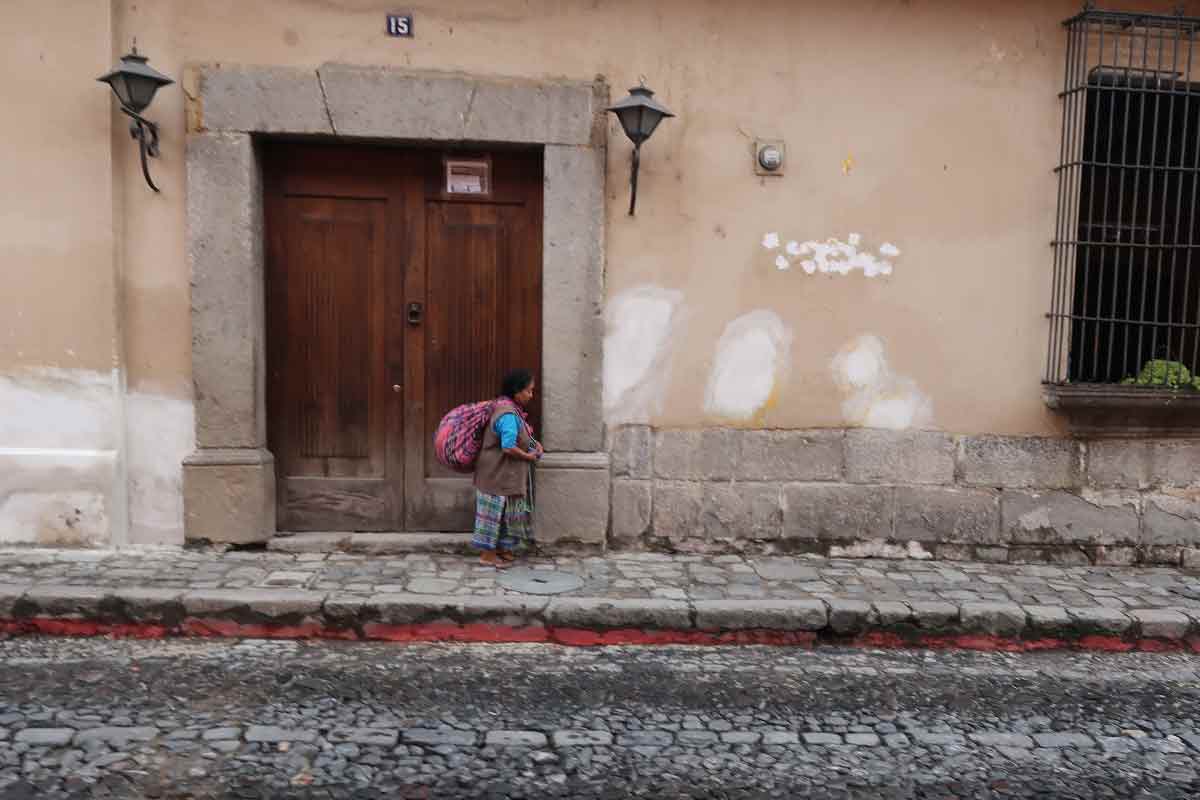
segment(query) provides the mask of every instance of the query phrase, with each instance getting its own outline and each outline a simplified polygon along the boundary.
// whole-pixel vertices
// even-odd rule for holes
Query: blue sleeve
[[[514,448],[517,444],[519,432],[519,427],[516,415],[512,413],[506,413],[497,419],[494,425],[494,429],[501,441],[501,449]]]

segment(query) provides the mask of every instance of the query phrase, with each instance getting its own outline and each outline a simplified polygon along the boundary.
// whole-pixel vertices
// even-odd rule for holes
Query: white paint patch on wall
[[[28,491],[9,494],[0,501],[0,544],[35,544],[43,546],[92,547],[103,544],[107,541],[109,530],[106,495],[98,492],[70,491]]]
[[[136,544],[183,544],[182,460],[194,450],[194,409],[191,402],[157,394],[133,392],[127,398],[129,506],[130,510],[130,542]]]
[[[901,254],[900,249],[888,241],[879,246],[877,256],[866,248],[862,248],[862,236],[857,233],[851,233],[845,242],[832,238],[822,241],[788,241],[783,248],[784,253],[775,256],[775,266],[781,271],[788,270],[798,261],[805,274],[847,275],[856,270],[861,271],[867,277],[890,276],[894,270],[893,260]],[[768,233],[762,241],[763,247],[769,250],[779,250],[780,240],[777,233]]]
[[[69,546],[93,546],[113,543],[113,525],[125,516],[116,512],[117,500],[125,497],[118,470],[121,439],[115,375],[95,371],[41,368],[0,375],[0,530],[0,542]],[[129,542],[141,544],[181,544],[183,540],[181,461],[191,450],[194,437],[193,410],[190,401],[157,394],[133,392],[126,397],[126,466],[129,506]]]
[[[776,313],[757,309],[730,322],[719,341],[708,383],[704,407],[708,414],[731,421],[747,421],[766,407],[783,378],[790,360],[792,333]]]
[[[113,375],[96,371],[49,368],[31,368],[0,376],[0,447],[90,449],[115,449],[118,441],[115,425],[117,391]]]
[[[877,336],[867,334],[858,337],[842,349],[833,359],[831,368],[836,385],[848,396],[842,405],[843,417],[848,424],[861,427],[893,429],[926,428],[932,425],[933,417],[932,401],[911,378],[893,374],[888,366],[883,343]]]
[[[0,544],[36,544],[48,546],[94,546],[109,542],[113,490],[116,484],[117,452],[108,451],[20,448],[0,448]]]
[[[117,381],[112,373],[51,368],[29,368],[0,376],[0,507],[0,542],[68,546],[93,546],[110,542],[118,479],[118,449]]]
[[[661,409],[669,378],[669,354],[671,338],[679,331],[682,321],[682,292],[654,286],[641,286],[622,292],[611,300],[606,307],[606,333],[604,341],[603,400],[606,421],[610,424],[645,424]]]

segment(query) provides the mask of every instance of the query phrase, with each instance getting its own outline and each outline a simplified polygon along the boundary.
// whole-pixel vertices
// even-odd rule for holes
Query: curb
[[[767,644],[801,646],[828,644],[879,647],[915,647],[1023,651],[1067,649],[1126,651],[1200,650],[1200,612],[1169,608],[1118,610],[1106,607],[1072,608],[995,603],[869,601],[837,598],[694,601],[592,597],[482,596],[379,594],[370,596],[283,589],[208,590],[50,585],[27,587],[0,585],[0,633],[151,638],[180,637],[301,638],[370,641],[541,642],[578,646],[625,644]]]

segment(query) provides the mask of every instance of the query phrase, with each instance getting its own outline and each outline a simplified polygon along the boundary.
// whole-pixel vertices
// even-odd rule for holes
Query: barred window
[[[1183,16],[1100,11],[1087,4],[1082,12],[1064,23],[1068,34],[1058,186],[1047,366],[1044,381],[1052,386],[1080,385],[1096,390],[1200,391],[1200,230],[1200,181],[1200,55],[1194,47],[1200,20]]]

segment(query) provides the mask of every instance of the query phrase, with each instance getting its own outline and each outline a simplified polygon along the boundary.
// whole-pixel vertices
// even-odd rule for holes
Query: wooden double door
[[[494,396],[505,370],[522,367],[540,377],[542,311],[542,160],[539,151],[449,153],[435,150],[278,143],[267,147],[263,159],[266,233],[267,397],[269,446],[275,457],[280,531],[469,531],[473,509],[470,479],[441,468],[432,455],[432,436],[443,414],[456,405]],[[537,426],[540,407],[534,407],[530,419]]]

